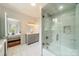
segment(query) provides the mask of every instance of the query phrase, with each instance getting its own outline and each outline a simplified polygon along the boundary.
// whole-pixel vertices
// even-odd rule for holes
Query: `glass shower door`
[[[49,46],[49,50],[54,54],[57,55],[61,55],[61,52],[60,47],[61,47],[60,45],[61,41],[60,40],[61,36],[60,38],[61,33],[60,29],[61,31],[61,24],[58,20],[60,19],[57,17],[55,18],[51,18],[52,22],[51,27],[51,34],[52,32],[51,36],[52,34],[51,38],[52,38]]]
[[[76,7],[75,20],[75,39],[74,43],[75,41],[75,46],[74,47],[76,52],[76,56],[77,54],[79,57],[79,4],[77,4]]]
[[[45,7],[44,8],[45,12],[44,10],[45,14],[43,15],[46,15],[44,19],[42,19],[43,29],[42,27],[43,32],[41,33],[43,33],[42,38],[44,44],[43,45],[43,49],[45,46],[45,50],[46,49],[51,52],[52,52],[52,54],[59,56],[75,56],[79,55],[79,43],[78,45],[79,41],[79,38],[78,40],[79,36],[79,4],[72,3],[68,4],[64,3],[66,4],[62,3],[64,4],[58,4],[57,3],[55,4],[49,4]],[[63,9],[61,10],[57,10],[55,9],[59,9],[57,8],[61,6],[62,5],[63,7]],[[50,17],[49,14],[52,14]],[[52,7],[53,5],[53,9]]]
[[[62,29],[58,27],[61,26],[56,22],[57,20],[57,18],[53,19],[51,18],[53,17],[48,14],[46,12],[43,16],[45,17],[43,18],[42,19],[42,42],[43,48],[51,52],[52,52],[57,55],[60,55],[60,43],[59,39],[61,39],[59,37],[58,30]],[[55,20],[56,20],[56,21],[55,22]]]
[[[75,47],[74,49],[75,46],[74,45],[75,41],[74,43],[75,39],[75,6],[73,9],[69,10],[61,15],[61,21],[62,19],[61,23],[62,21],[61,28],[61,55],[67,56],[68,54],[68,56],[71,55],[76,55],[75,50],[74,52]]]
[[[47,14],[43,15],[45,17],[41,19],[43,19],[42,22],[43,22],[42,25],[42,30],[43,28],[42,33],[42,40],[43,38],[42,43],[44,48],[47,49],[48,49],[49,43],[50,45],[51,35],[52,37],[51,32],[51,22],[50,17],[46,16],[48,15]]]
[[[56,26],[55,29],[52,24],[52,28],[55,30],[53,32],[55,32],[55,33],[51,33],[54,34],[54,35],[52,35],[53,36],[55,35],[56,37],[54,38],[56,41],[55,43],[53,42],[53,44],[51,46],[52,48],[51,50],[52,52],[55,52],[54,54],[59,56],[69,56],[69,55],[77,55],[76,53],[78,52],[75,50],[75,7],[71,8],[68,10],[66,9],[66,11],[62,12],[62,14],[59,14],[59,15],[55,16],[55,18],[52,19],[56,21],[54,21],[55,23],[54,26]],[[57,49],[53,50],[53,45],[56,45],[55,47]],[[56,47],[57,46],[57,48]],[[56,34],[56,35],[55,34]],[[56,44],[57,44],[57,45]],[[55,51],[56,51],[56,52]]]

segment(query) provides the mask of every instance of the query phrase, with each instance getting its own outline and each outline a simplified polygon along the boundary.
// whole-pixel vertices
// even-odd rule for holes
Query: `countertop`
[[[17,34],[13,35],[8,35],[8,38],[12,38],[20,36],[22,34]]]
[[[0,39],[0,48],[3,46],[4,42],[8,41],[5,39]]]

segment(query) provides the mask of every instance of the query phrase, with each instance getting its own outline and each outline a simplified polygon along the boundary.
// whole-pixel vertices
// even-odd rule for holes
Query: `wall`
[[[32,33],[40,33],[39,32],[39,24],[28,24],[27,20],[25,20],[20,23],[22,23],[21,26],[22,28],[21,29],[23,34],[31,33],[30,31],[30,27],[32,29]]]

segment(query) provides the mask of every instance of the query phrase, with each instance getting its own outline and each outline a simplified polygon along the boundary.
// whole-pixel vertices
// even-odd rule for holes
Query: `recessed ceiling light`
[[[63,6],[59,6],[59,10],[62,10],[63,8]]]
[[[35,3],[31,3],[32,6],[36,6],[36,4]]]

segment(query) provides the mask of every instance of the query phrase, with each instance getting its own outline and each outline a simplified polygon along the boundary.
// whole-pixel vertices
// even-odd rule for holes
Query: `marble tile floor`
[[[51,53],[51,52],[44,48],[43,49],[43,56],[55,56],[55,54]]]
[[[7,55],[8,56],[40,56],[41,54],[41,49],[39,43],[40,42],[35,42],[37,43],[34,43],[30,45],[25,44],[21,45],[13,46],[15,47],[8,48]]]

